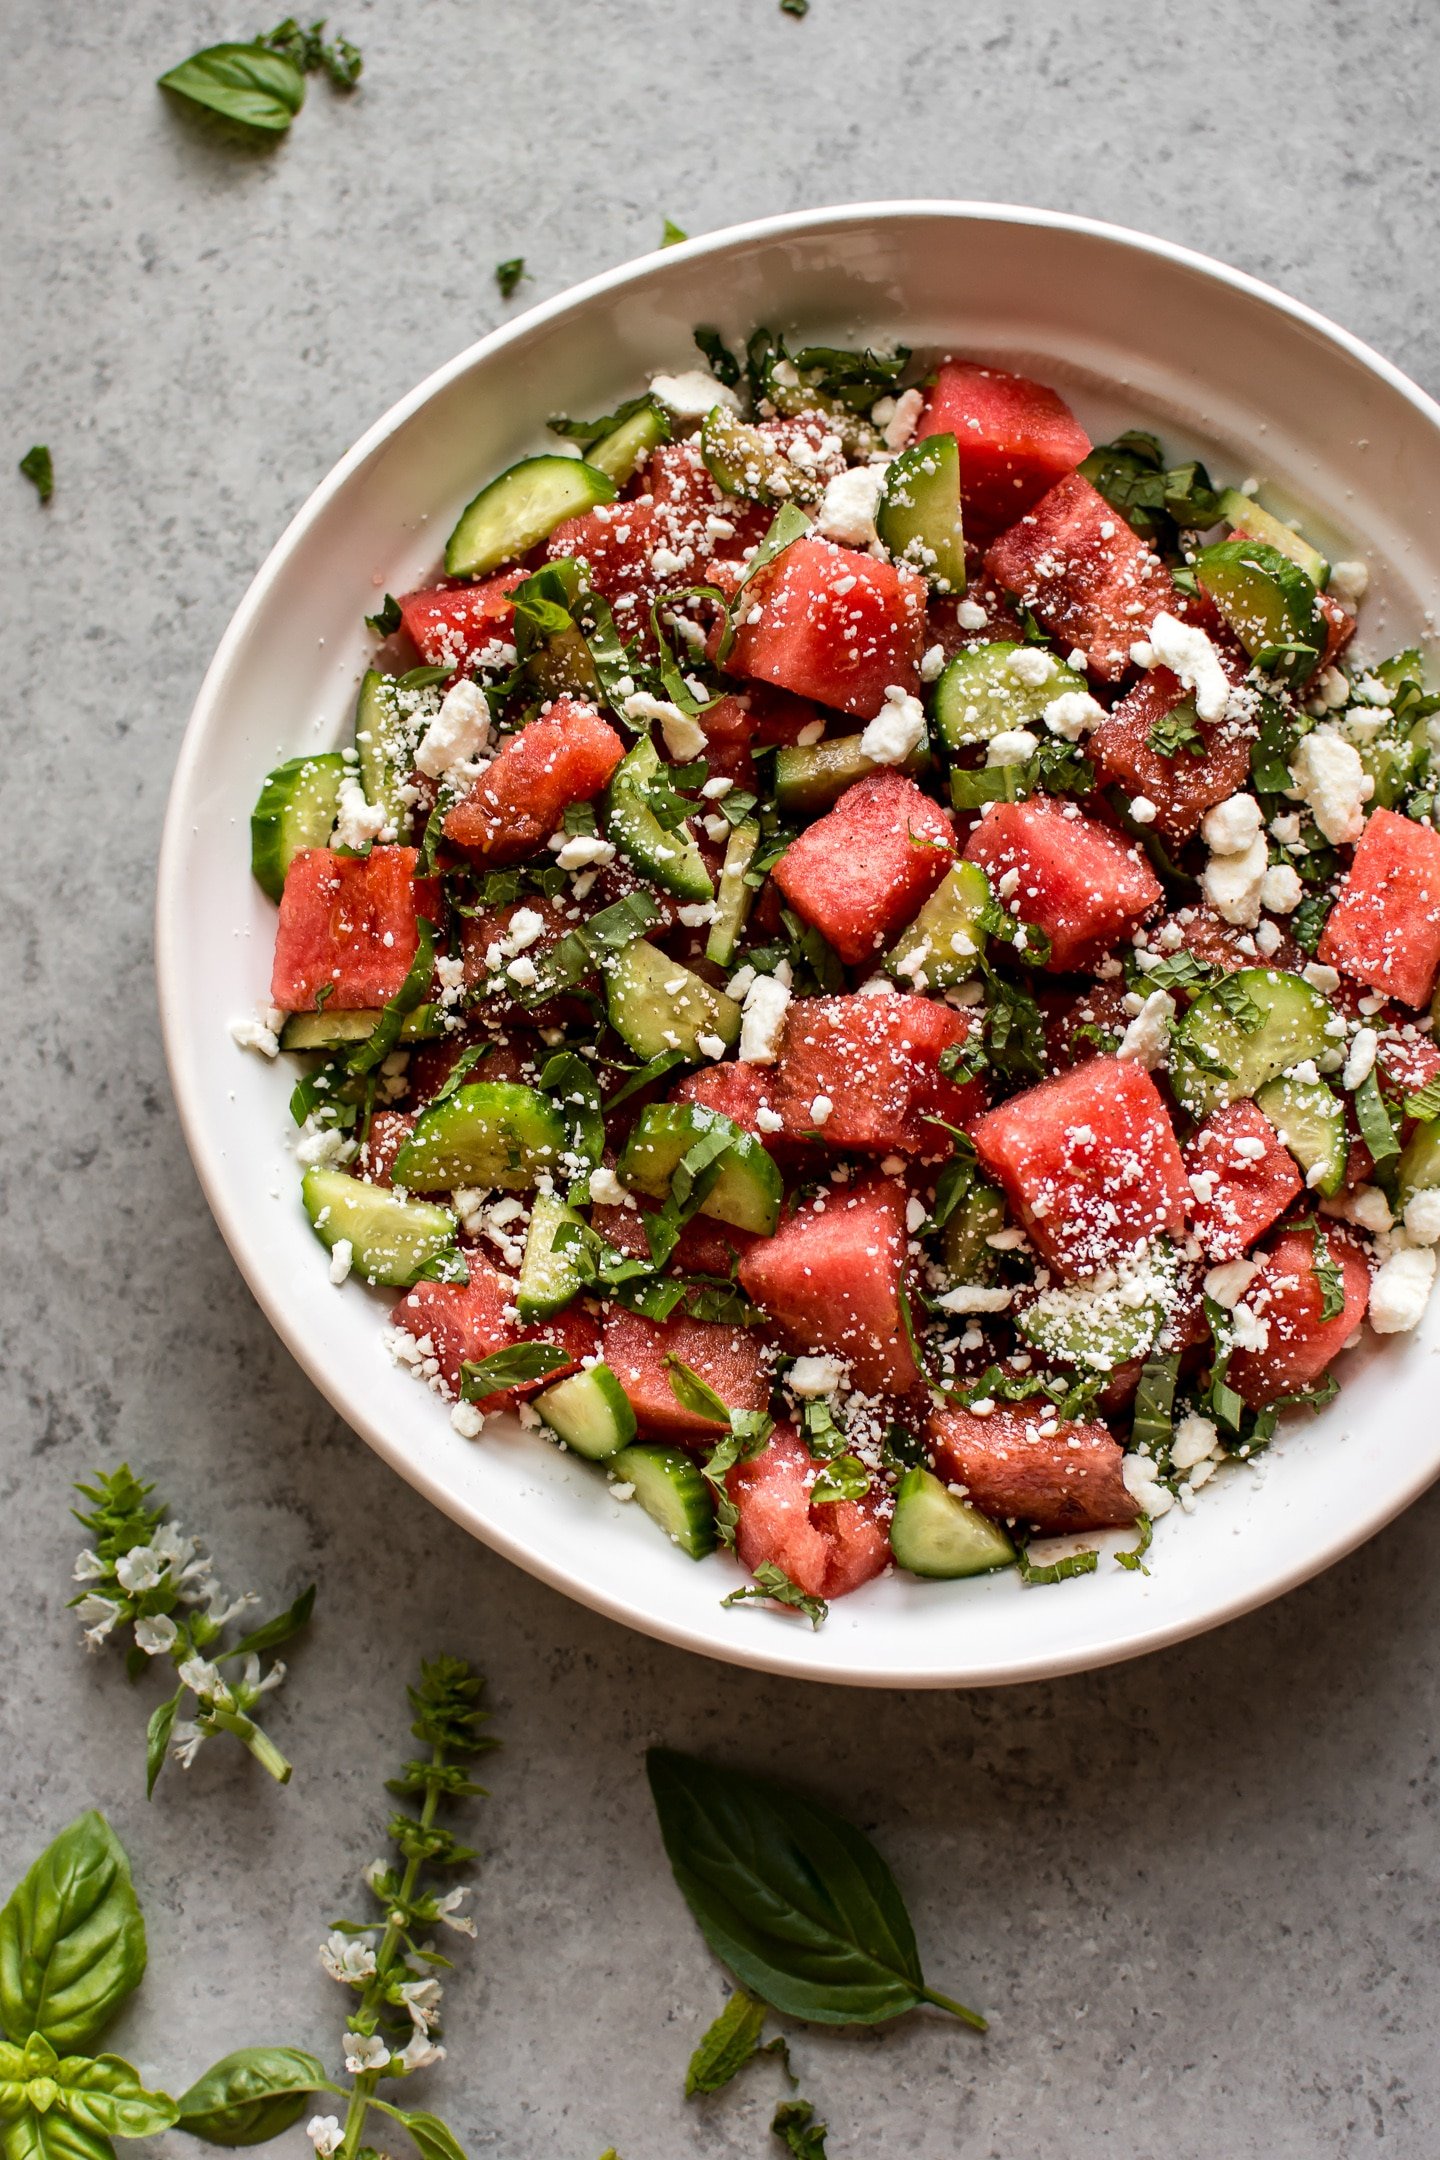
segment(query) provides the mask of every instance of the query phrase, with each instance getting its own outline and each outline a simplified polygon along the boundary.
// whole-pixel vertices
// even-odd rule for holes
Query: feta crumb
[[[1129,814],[1136,824],[1147,825],[1153,823],[1157,815],[1157,805],[1143,794],[1132,797],[1129,804]]]
[[[1172,1494],[1159,1480],[1154,1463],[1150,1458],[1135,1452],[1129,1452],[1122,1459],[1122,1479],[1127,1491],[1138,1503],[1143,1513],[1154,1522],[1170,1510],[1174,1503]]]
[[[755,1064],[771,1063],[776,1060],[790,998],[790,990],[774,976],[757,975],[745,995],[742,1011],[742,1026],[738,1056],[740,1061]]]
[[[1377,1031],[1370,1027],[1360,1027],[1352,1038],[1342,1074],[1342,1085],[1349,1091],[1359,1087],[1374,1069],[1379,1039]]]
[[[986,750],[986,767],[995,767],[1024,762],[1034,754],[1038,747],[1038,737],[1026,728],[1002,729],[989,739]]]
[[[1005,1311],[1013,1301],[1013,1290],[1000,1285],[967,1284],[955,1287],[943,1293],[934,1301],[939,1309],[952,1314],[973,1314]],[[971,1407],[979,1410],[978,1403]]]
[[[369,802],[358,779],[347,773],[340,783],[333,840],[335,846],[359,851],[377,839],[387,827],[387,814],[383,808]]]
[[[880,711],[863,730],[859,745],[861,753],[878,764],[896,766],[903,764],[925,740],[925,714],[920,701],[902,687],[891,685],[884,692],[885,702]]]
[[[815,1096],[809,1105],[809,1114],[814,1125],[823,1126],[832,1114],[834,1106],[831,1097],[822,1093]]]
[[[1286,1069],[1284,1077],[1294,1081],[1310,1084],[1318,1083],[1319,1075],[1316,1061],[1312,1058],[1299,1061],[1291,1067]]]
[[[474,1440],[480,1436],[485,1422],[485,1415],[477,1404],[461,1401],[452,1407],[450,1417],[452,1427],[463,1439]]]
[[[277,1028],[284,1016],[276,1015],[276,1024],[272,1025],[258,1016],[243,1016],[230,1021],[228,1031],[232,1039],[239,1047],[253,1050],[268,1059],[274,1059],[278,1055],[279,1045]]]
[[[788,1376],[788,1385],[792,1393],[801,1398],[812,1399],[835,1394],[845,1385],[849,1369],[836,1357],[825,1355],[806,1355],[796,1358]]]
[[[922,656],[919,668],[920,680],[925,683],[930,683],[936,680],[944,670],[946,663],[943,645],[936,643],[928,648]]]
[[[1147,996],[1139,1011],[1131,1020],[1116,1052],[1118,1060],[1136,1063],[1144,1070],[1153,1071],[1164,1062],[1169,1042],[1169,1030],[1177,1009],[1175,998],[1163,990],[1156,990]]]
[[[330,1253],[329,1275],[331,1282],[338,1286],[345,1282],[351,1271],[354,1257],[353,1242],[349,1239],[343,1238],[336,1241]]]
[[[649,719],[658,722],[668,754],[677,762],[685,763],[703,754],[707,741],[704,730],[694,718],[686,714],[671,701],[657,698],[647,692],[635,691],[625,698],[623,708],[626,717],[635,720]]]
[[[1261,898],[1263,907],[1276,914],[1290,914],[1298,907],[1303,897],[1304,888],[1296,871],[1287,863],[1268,868],[1262,881]]]
[[[1328,589],[1340,600],[1359,604],[1369,587],[1369,566],[1364,560],[1347,559],[1332,564]]]
[[[1376,1236],[1391,1228],[1393,1219],[1387,1198],[1381,1189],[1373,1185],[1361,1184],[1352,1191],[1323,1203],[1323,1211],[1328,1215],[1352,1223]]]
[[[1408,1235],[1416,1244],[1429,1245],[1440,1242],[1440,1189],[1432,1188],[1422,1190],[1412,1195],[1406,1205],[1404,1213],[1404,1227]]]
[[[702,1032],[697,1035],[697,1046],[703,1056],[713,1061],[720,1061],[725,1057],[726,1045],[723,1039],[714,1033]]]
[[[504,935],[504,949],[513,956],[523,951],[535,943],[545,930],[545,918],[536,910],[524,906],[517,908],[510,920]]]
[[[687,903],[677,908],[677,919],[682,926],[689,928],[699,928],[714,921],[718,913],[718,904],[713,900],[708,901]]]
[[[635,1202],[626,1187],[622,1185],[613,1169],[602,1165],[591,1170],[588,1182],[588,1190],[590,1201],[595,1204],[611,1206],[634,1206]]]
[[[822,718],[807,723],[797,732],[796,741],[798,746],[805,747],[813,746],[824,737],[826,723]]]
[[[1237,1349],[1263,1354],[1269,1346],[1270,1334],[1269,1321],[1243,1302],[1235,1305],[1232,1315],[1234,1344]]]
[[[1099,726],[1107,717],[1105,709],[1087,690],[1069,690],[1061,693],[1044,706],[1043,715],[1044,724],[1051,733],[1071,742],[1078,742],[1084,734]]]
[[[295,1144],[295,1158],[302,1168],[331,1168],[347,1162],[355,1152],[355,1142],[336,1126],[318,1125],[308,1117]]]
[[[1234,1311],[1259,1270],[1256,1263],[1244,1258],[1239,1258],[1208,1269],[1204,1281],[1205,1295],[1228,1311]]]
[[[1377,1270],[1371,1284],[1369,1314],[1372,1327],[1379,1334],[1406,1332],[1414,1328],[1424,1313],[1436,1273],[1436,1252],[1431,1246],[1406,1246],[1392,1253]]]
[[[816,527],[824,537],[843,545],[864,549],[876,541],[876,515],[886,476],[886,467],[882,464],[849,467],[834,476],[827,484],[815,514]]]
[[[563,841],[556,851],[558,866],[567,871],[578,870],[594,865],[603,865],[613,860],[616,851],[612,843],[597,835],[580,834],[569,837],[555,836]]]
[[[505,969],[506,976],[517,985],[526,988],[534,987],[539,978],[535,963],[526,956],[522,955],[510,960]]]
[[[733,790],[735,784],[732,778],[717,775],[706,780],[700,791],[702,798],[713,801],[718,801]]]
[[[1177,1470],[1189,1470],[1204,1460],[1221,1452],[1217,1427],[1211,1420],[1196,1412],[1190,1412],[1175,1424],[1171,1446],[1171,1463]]]
[[[1214,646],[1205,631],[1162,610],[1151,626],[1148,640],[1131,645],[1131,659],[1137,666],[1147,669],[1162,667],[1169,669],[1194,696],[1198,716],[1202,721],[1217,722],[1225,716],[1232,689]]]
[[[1257,836],[1243,852],[1212,855],[1202,875],[1202,888],[1208,902],[1224,920],[1238,926],[1253,928],[1259,923],[1263,888],[1268,865],[1267,847],[1263,836]]]
[[[1281,932],[1276,924],[1268,920],[1260,922],[1255,932],[1255,944],[1260,955],[1267,959],[1272,958],[1278,952],[1283,941]],[[1264,895],[1264,890],[1262,885],[1262,902]]]
[[[417,769],[436,781],[443,780],[474,762],[489,741],[491,720],[489,706],[484,694],[474,682],[465,677],[450,688],[416,749],[414,761]]]
[[[903,391],[895,401],[894,410],[883,426],[883,437],[886,447],[893,452],[898,452],[906,446],[913,436],[925,403],[923,393],[916,387]]]
[[[1365,821],[1363,806],[1373,793],[1373,781],[1364,769],[1358,751],[1333,725],[1321,724],[1303,738],[1291,758],[1291,769],[1296,785],[1290,792],[1304,798],[1323,836],[1334,844],[1349,844],[1359,840]]]
[[[1301,819],[1298,813],[1286,813],[1277,816],[1271,820],[1270,832],[1280,846],[1292,849],[1298,847],[1301,841]]]
[[[1055,671],[1055,660],[1049,652],[1033,645],[1022,645],[1009,655],[1005,664],[1008,673],[1018,682],[1028,687],[1040,687],[1050,681]]]
[[[697,368],[674,374],[659,373],[650,379],[650,394],[678,418],[685,420],[701,420],[718,405],[739,413],[740,400],[736,392],[703,369]]]
[[[784,1127],[784,1118],[768,1104],[761,1103],[756,1111],[756,1124],[760,1132],[773,1134],[782,1131]]]
[[[1211,854],[1225,856],[1245,853],[1264,829],[1263,813],[1255,796],[1239,791],[1213,807],[1202,818],[1201,833]]]
[[[959,628],[968,632],[974,632],[986,628],[989,620],[986,610],[981,604],[969,599],[961,599],[956,608],[956,621]]]

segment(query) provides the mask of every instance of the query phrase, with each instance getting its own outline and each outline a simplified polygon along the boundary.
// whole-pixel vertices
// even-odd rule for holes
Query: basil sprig
[[[180,2098],[177,2128],[208,2142],[225,2146],[251,2145],[269,2141],[290,2127],[302,2115],[315,2091],[334,2091],[319,2060],[302,2049],[286,2046],[259,2046],[236,2051],[211,2066]]]
[[[928,2002],[983,2032],[985,2019],[925,1984],[910,1917],[890,1871],[868,1838],[830,1809],[791,1790],[663,1748],[647,1754],[647,1771],[663,1841],[676,1881],[710,1947],[747,1990],[783,2013],[819,2024],[878,2024]]]
[[[305,102],[305,75],[323,70],[338,89],[350,90],[358,80],[364,64],[359,50],[342,37],[328,43],[323,39],[324,20],[302,27],[293,16],[249,43],[225,42],[203,49],[159,77],[159,85],[195,105],[264,134],[284,133]]]

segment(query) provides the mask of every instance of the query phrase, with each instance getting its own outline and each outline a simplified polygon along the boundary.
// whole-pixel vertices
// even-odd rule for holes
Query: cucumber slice
[[[637,1428],[634,1412],[611,1368],[601,1362],[552,1385],[534,1398],[534,1407],[548,1427],[575,1452],[596,1461],[611,1457],[634,1440]]]
[[[662,408],[653,399],[648,401],[610,432],[599,439],[588,451],[586,462],[612,480],[619,487],[624,485],[653,450],[673,439],[669,422]]]
[[[382,1017],[380,1010],[358,1009],[333,1010],[327,1007],[323,1011],[291,1013],[278,1036],[281,1049],[294,1052],[333,1049],[369,1039]],[[435,1039],[444,1033],[444,1009],[436,1004],[424,1004],[403,1018],[399,1039],[401,1043]]]
[[[717,899],[717,913],[707,938],[706,959],[719,966],[730,966],[755,894],[745,877],[760,842],[760,825],[753,819],[746,819],[732,829],[727,842]]]
[[[991,1281],[998,1270],[999,1254],[985,1241],[1005,1226],[1005,1207],[1002,1193],[987,1184],[975,1184],[944,1225],[942,1236],[943,1264],[952,1285],[981,1284]]]
[[[701,456],[709,472],[722,492],[764,504],[817,500],[824,485],[789,462],[773,440],[757,428],[739,419],[729,408],[717,404],[705,418],[700,433]]]
[[[1369,808],[1394,809],[1420,777],[1430,747],[1423,723],[1406,736],[1383,734],[1371,742],[1356,745],[1363,768],[1373,783]]]
[[[1041,729],[1045,707],[1063,693],[1089,690],[1088,679],[1053,657],[1052,674],[1041,684],[1028,683],[1012,672],[1009,663],[1014,655],[1041,650],[1012,640],[975,644],[958,651],[937,680],[933,711],[941,739],[951,749],[986,741],[998,733],[1019,728]]]
[[[1298,1063],[1313,1058],[1321,1070],[1333,1069],[1340,1060],[1335,1041],[1324,1031],[1334,1012],[1325,998],[1298,975],[1275,970],[1248,967],[1229,975],[1227,996],[1247,996],[1260,1011],[1260,1025],[1247,1034],[1230,1015],[1213,989],[1195,998],[1177,1027],[1170,1077],[1172,1089],[1182,1106],[1197,1118],[1248,1097]],[[1194,1045],[1201,1055],[1198,1063],[1185,1056],[1185,1046]],[[1228,1069],[1228,1076],[1204,1069],[1211,1062]]]
[[[1421,1124],[1404,1148],[1396,1166],[1397,1190],[1395,1209],[1397,1217],[1402,1217],[1406,1204],[1416,1193],[1440,1187],[1440,1120]]]
[[[1276,1128],[1280,1140],[1306,1173],[1306,1186],[1324,1197],[1332,1197],[1343,1184],[1348,1154],[1348,1140],[1343,1105],[1329,1087],[1323,1084],[1280,1079],[1272,1080],[1256,1092],[1255,1103]]]
[[[775,781],[777,806],[784,812],[815,815],[829,808],[849,786],[877,768],[874,760],[860,750],[861,736],[855,735],[814,744],[781,748],[775,755]],[[928,749],[922,743],[899,769],[913,775],[924,770],[929,762]]]
[[[267,775],[251,816],[251,862],[253,875],[269,897],[279,903],[290,863],[301,850],[327,845],[334,825],[345,760],[338,752],[288,760]]]
[[[698,1039],[703,1034],[716,1035],[729,1050],[739,1041],[742,1009],[736,1002],[643,939],[624,947],[608,968],[606,982],[607,1011],[611,1023],[629,1047],[645,1060],[676,1049],[692,1060],[701,1056]]]
[[[1134,1306],[1117,1308],[1112,1296],[1102,1300],[1084,1283],[1051,1290],[1015,1316],[1016,1330],[1028,1344],[1040,1351],[1046,1360],[1107,1374],[1131,1360],[1143,1358],[1153,1346],[1165,1318],[1165,1306],[1158,1294]]]
[[[1200,550],[1192,565],[1197,582],[1221,610],[1249,654],[1263,658],[1268,670],[1297,684],[1313,674],[1326,643],[1326,627],[1319,609],[1315,582],[1286,554],[1261,542],[1243,540],[1220,543]]]
[[[980,923],[991,896],[988,881],[980,866],[964,860],[957,862],[888,955],[883,965],[891,976],[909,981],[916,990],[944,990],[975,974],[986,947],[986,934]]]
[[[607,835],[640,875],[687,902],[711,900],[714,889],[688,821],[671,831],[661,824],[645,797],[662,764],[652,738],[642,738],[618,765],[604,797],[604,819]]]
[[[1003,1529],[949,1489],[929,1471],[915,1466],[904,1472],[897,1487],[890,1536],[895,1563],[910,1573],[933,1579],[961,1579],[1005,1567],[1015,1562],[1015,1548]]]
[[[609,1459],[615,1480],[633,1485],[635,1500],[674,1542],[693,1559],[702,1559],[714,1550],[717,1542],[713,1502],[705,1480],[693,1459],[677,1450],[657,1445],[627,1445]]]
[[[1295,530],[1255,500],[1234,489],[1225,489],[1219,496],[1220,510],[1225,521],[1238,536],[1267,545],[1296,563],[1321,592],[1328,586],[1330,566],[1326,559]]]
[[[329,1249],[346,1240],[352,1247],[352,1268],[371,1282],[397,1288],[411,1288],[430,1263],[455,1250],[457,1219],[445,1208],[409,1200],[388,1188],[368,1184],[344,1171],[313,1166],[304,1173],[301,1199],[318,1238]]]
[[[414,730],[407,728],[398,706],[395,680],[371,668],[362,678],[355,717],[356,745],[359,757],[359,774],[368,802],[383,809],[397,839],[403,841],[411,829],[411,807],[402,797],[399,790],[408,783],[413,766]]]
[[[718,1173],[701,1203],[699,1213],[768,1238],[777,1228],[783,1197],[783,1183],[777,1167],[759,1139],[721,1114],[695,1104],[669,1103],[648,1106],[637,1120],[619,1160],[617,1174],[624,1185],[660,1199],[669,1192],[672,1175],[682,1156],[696,1141],[727,1128],[732,1140],[718,1161]]]
[[[554,1247],[554,1237],[563,1223],[583,1227],[583,1219],[556,1194],[539,1193],[534,1200],[518,1282],[516,1305],[521,1322],[528,1325],[547,1319],[571,1302],[582,1286],[577,1246]]]
[[[395,1184],[416,1191],[453,1190],[458,1187],[523,1189],[534,1185],[541,1173],[557,1171],[566,1148],[566,1128],[552,1104],[534,1089],[510,1082],[472,1082],[421,1114],[411,1135],[394,1160],[392,1174]]]
[[[445,574],[455,577],[479,577],[526,554],[564,521],[613,500],[617,491],[611,476],[584,461],[551,453],[520,460],[483,489],[465,508],[446,545]]]
[[[937,433],[912,444],[889,464],[876,518],[877,534],[893,558],[920,572],[938,593],[963,594],[966,582],[960,489],[960,462],[956,437],[950,433]]]

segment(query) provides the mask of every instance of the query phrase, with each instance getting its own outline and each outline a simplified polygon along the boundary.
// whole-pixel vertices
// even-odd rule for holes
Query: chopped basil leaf
[[[480,1400],[492,1393],[506,1390],[540,1379],[573,1362],[570,1352],[544,1342],[523,1342],[497,1351],[478,1361],[463,1361],[460,1368],[462,1398],[467,1401]]]
[[[722,2088],[759,2053],[761,2036],[768,2013],[767,2006],[737,1987],[696,2047],[687,2069],[684,2089],[686,2098],[711,2094]]]
[[[1150,1518],[1142,1513],[1137,1520],[1137,1542],[1133,1547],[1117,1551],[1114,1556],[1118,1564],[1128,1571],[1137,1571],[1148,1575],[1149,1571],[1143,1564],[1144,1556],[1149,1550],[1153,1537],[1153,1526]]]
[[[812,386],[858,412],[868,410],[880,397],[893,392],[910,359],[910,349],[899,345],[891,353],[878,353],[868,348],[862,351],[811,345],[793,355],[793,365]]]
[[[492,1045],[486,1040],[467,1045],[461,1053],[441,1087],[431,1099],[428,1107],[432,1108],[451,1097],[466,1081],[479,1062],[490,1052]]]
[[[1262,699],[1260,727],[1250,751],[1251,776],[1260,794],[1284,795],[1293,783],[1290,761],[1301,735],[1306,729],[1306,722],[1276,699]]]
[[[1378,1170],[1400,1153],[1400,1142],[1394,1129],[1390,1108],[1380,1090],[1377,1074],[1373,1068],[1352,1095],[1361,1135]]]
[[[1290,934],[1304,951],[1314,954],[1317,950],[1333,903],[1330,895],[1317,893],[1306,897],[1290,917],[1289,926]]]
[[[690,235],[667,216],[663,222],[661,247],[666,248],[687,241]]]
[[[1047,1585],[1093,1573],[1098,1567],[1098,1552],[1092,1549],[1078,1552],[1048,1564],[1034,1564],[1028,1558],[1028,1544],[1017,1540],[1017,1567],[1022,1582],[1029,1586]]]
[[[1051,956],[1052,939],[1040,926],[1013,915],[990,893],[986,898],[979,919],[979,927],[990,936],[1008,944],[1026,965],[1043,968]]]
[[[1326,1322],[1339,1316],[1344,1311],[1345,1295],[1343,1271],[1333,1257],[1327,1237],[1318,1221],[1312,1218],[1313,1254],[1314,1272],[1322,1290],[1321,1322]]]
[[[1242,1033],[1248,1035],[1256,1032],[1263,1023],[1266,1015],[1244,989],[1237,976],[1221,973],[1213,983],[1210,994]]]
[[[764,1561],[754,1570],[754,1583],[737,1589],[720,1601],[726,1607],[753,1600],[770,1600],[803,1612],[817,1630],[829,1613],[825,1599],[803,1592],[775,1563]]]
[[[1046,1071],[1044,1027],[1037,1003],[1031,992],[999,975],[987,960],[981,960],[980,973],[986,989],[986,1041],[991,1063],[1006,1081],[1044,1080]]]
[[[600,1166],[606,1139],[599,1086],[589,1065],[574,1052],[561,1051],[549,1059],[538,1077],[539,1090],[554,1100],[566,1125],[570,1153],[593,1167]]]
[[[821,1505],[843,1500],[858,1501],[871,1489],[871,1476],[863,1462],[853,1454],[845,1453],[830,1460],[815,1481],[810,1493],[811,1505]]]
[[[694,341],[718,381],[727,387],[733,388],[740,382],[741,366],[724,343],[716,329],[709,326],[697,326],[692,333]]]
[[[1196,958],[1193,954],[1182,948],[1150,967],[1135,970],[1134,986],[1149,989],[1179,990],[1192,996],[1212,986],[1219,971]]]
[[[391,636],[401,628],[403,619],[399,605],[393,596],[387,592],[381,607],[375,614],[364,617],[366,625],[377,637],[384,638]]]
[[[495,264],[494,277],[502,298],[507,300],[511,298],[526,275],[524,258],[518,257]]]
[[[779,0],[781,11],[798,19],[807,16],[810,0]]]
[[[715,1390],[693,1369],[674,1354],[668,1354],[665,1359],[669,1384],[677,1402],[688,1414],[727,1427],[732,1413]]]
[[[1440,1116],[1440,1075],[1419,1090],[1406,1096],[1403,1105],[1404,1115],[1408,1118],[1427,1123]]]
[[[772,2119],[772,2134],[781,2140],[793,2160],[826,2160],[827,2124],[813,2122],[814,2108],[805,2100],[790,2100],[779,2104]],[[782,11],[791,13],[804,12],[809,0],[781,0]]]
[[[1162,1460],[1170,1445],[1173,1428],[1173,1405],[1180,1361],[1178,1353],[1149,1358],[1143,1366],[1134,1402],[1131,1445],[1147,1448],[1152,1457]]]
[[[625,401],[611,413],[588,421],[566,416],[553,416],[548,423],[549,430],[585,449],[589,448],[652,402],[646,393]]]
[[[1186,699],[1182,704],[1153,722],[1147,734],[1148,747],[1164,758],[1174,758],[1182,749],[1197,757],[1206,756],[1206,743],[1199,730],[1193,700]]]
[[[19,461],[19,469],[23,476],[35,486],[41,504],[49,503],[54,491],[54,480],[52,454],[47,446],[38,444],[31,447]]]
[[[629,1080],[606,1099],[604,1108],[608,1114],[635,1093],[659,1080],[676,1067],[687,1062],[683,1051],[668,1050],[659,1054],[633,1072]]]
[[[777,513],[750,561],[746,572],[729,605],[726,624],[716,657],[718,665],[723,665],[730,653],[740,621],[740,604],[750,584],[781,553],[811,528],[811,520],[794,504],[785,504]]]
[[[942,1228],[957,1208],[970,1194],[978,1173],[978,1161],[973,1144],[967,1138],[963,1144],[957,1140],[953,1157],[941,1170],[937,1179],[931,1211],[931,1221],[935,1228]]]
[[[1204,529],[1220,521],[1220,502],[1204,466],[1195,459],[1167,470],[1158,438],[1146,431],[1132,430],[1090,452],[1078,470],[1115,507],[1138,534],[1165,554],[1177,551],[1178,528]]]
[[[304,28],[291,16],[256,42],[283,56],[304,73],[325,72],[336,87],[346,90],[354,87],[363,71],[363,56],[352,43],[340,37],[329,43],[324,40],[325,21],[321,19]]]

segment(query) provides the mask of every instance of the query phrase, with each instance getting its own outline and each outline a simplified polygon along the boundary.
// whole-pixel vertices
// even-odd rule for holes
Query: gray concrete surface
[[[1009,2156],[1432,2155],[1440,2142],[1435,1835],[1439,1496],[1283,1605],[1183,1649],[1099,1676],[999,1695],[867,1698],[750,1677],[651,1645],[576,1609],[463,1538],[365,1453],[270,1338],[204,1209],[171,1111],[155,1025],[149,932],[153,863],[170,769],[193,690],[249,575],[290,513],[375,413],[501,314],[490,265],[523,252],[537,297],[651,245],[666,214],[693,231],[780,208],[880,195],[967,193],[1095,212],[1212,250],[1318,304],[1436,389],[1436,25],[1424,0],[960,5],[948,0],[819,0],[796,22],[769,0],[347,0],[337,19],[366,51],[364,89],[348,103],[318,84],[290,139],[274,150],[224,142],[165,103],[152,77],[210,37],[250,34],[267,12],[210,0],[10,0],[4,15],[0,563],[4,586],[6,1083],[0,1874],[7,1879],[82,1804],[103,1804],[131,1847],[151,1922],[152,1971],[117,2040],[173,2081],[242,2040],[290,2038],[334,2057],[341,2002],[314,1949],[378,1844],[404,1683],[421,1653],[448,1642],[486,1665],[503,1739],[481,1825],[480,1940],[453,1978],[446,2061],[423,2084],[475,2154],[640,2160],[767,2152],[774,2065],[703,2108],[680,2100],[686,2054],[723,1988],[663,1869],[639,1762],[653,1737],[806,1779],[875,1830],[909,1894],[932,1976],[993,2013],[985,2042],[926,2015],[874,2035],[795,2034],[796,2065],[832,2127],[832,2155]],[[216,1749],[145,1807],[139,1768],[145,1710],[112,1661],[82,1656],[68,1614],[68,1481],[123,1451],[209,1536],[226,1575],[275,1597],[318,1577],[320,1615],[273,1721],[300,1768],[283,1794]],[[42,513],[12,462],[37,437],[54,447],[58,495]]]

